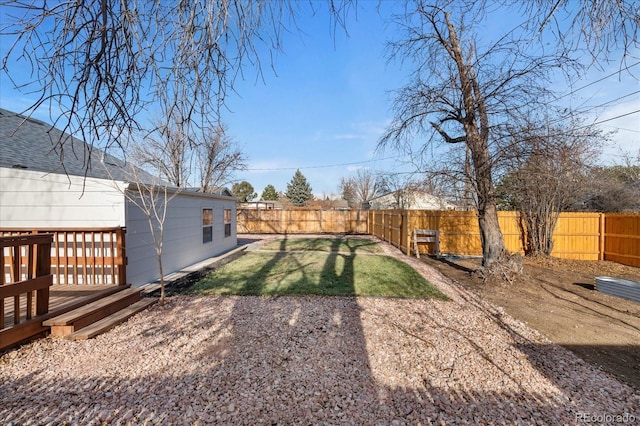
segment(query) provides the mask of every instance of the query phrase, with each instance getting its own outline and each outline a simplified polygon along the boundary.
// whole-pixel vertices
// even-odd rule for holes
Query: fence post
[[[360,218],[362,213],[364,213],[366,221],[366,234],[371,234],[370,229],[370,212],[368,211],[359,210],[358,209],[359,213],[358,217]]]
[[[604,256],[605,248],[605,215],[604,213],[600,213],[599,218],[599,250],[598,259],[601,260],[605,260],[605,254]]]
[[[404,230],[406,237],[406,250],[407,256],[411,256],[411,242],[410,221],[411,218],[410,215],[410,210],[405,210],[406,215],[406,219],[407,220],[403,221],[406,225],[404,225]]]
[[[382,226],[381,231],[382,239],[383,241],[387,241],[386,237],[386,233],[387,225],[386,227],[387,219],[387,212],[385,211],[383,211],[381,221],[382,219]]]
[[[394,212],[390,211],[385,223],[387,230],[386,232],[387,236],[387,241],[391,243],[392,243],[393,239],[392,231],[393,221],[393,213]]]
[[[53,234],[49,242],[45,244],[38,244],[37,249],[35,273],[36,277],[46,276],[51,274],[51,247],[53,239]],[[42,315],[48,312],[50,292],[50,286],[36,291],[36,315]]]
[[[369,209],[368,214],[368,224],[367,222],[368,233],[375,236],[375,211]]]
[[[403,212],[401,211],[399,212],[398,213],[398,234],[397,239],[398,237],[397,244],[397,245],[401,252],[403,248],[401,248],[403,240],[402,227],[403,216]]]

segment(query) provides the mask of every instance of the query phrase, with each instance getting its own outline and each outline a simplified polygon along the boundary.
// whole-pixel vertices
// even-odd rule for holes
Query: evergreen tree
[[[289,198],[294,206],[302,206],[306,205],[306,202],[312,198],[312,189],[303,174],[298,169],[295,173],[291,181],[287,185],[286,197]]]
[[[275,201],[279,199],[278,194],[274,186],[270,184],[266,185],[262,193],[261,200],[266,201]]]
[[[240,202],[248,202],[252,200],[257,197],[257,193],[254,192],[254,188],[248,181],[243,181],[238,183],[234,183],[232,187],[232,192],[234,196],[238,198]]]

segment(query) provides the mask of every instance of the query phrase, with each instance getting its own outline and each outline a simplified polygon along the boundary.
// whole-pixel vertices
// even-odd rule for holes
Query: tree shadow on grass
[[[356,253],[356,247],[349,247],[350,251],[346,253],[339,251],[342,244],[342,239],[335,238],[331,243],[331,250],[322,269],[320,276],[321,281],[318,285],[330,288],[340,287],[345,294],[356,295],[354,265]]]

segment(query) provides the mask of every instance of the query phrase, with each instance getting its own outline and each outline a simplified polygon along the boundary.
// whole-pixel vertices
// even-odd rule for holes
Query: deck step
[[[65,336],[65,339],[70,340],[84,340],[92,338],[100,334],[105,332],[119,324],[125,322],[127,319],[145,309],[152,304],[156,303],[158,299],[156,298],[145,298],[100,320],[79,330]]]
[[[119,311],[124,308],[137,302],[141,299],[141,290],[138,288],[128,288],[58,316],[49,319],[43,322],[43,325],[50,327],[52,336],[65,336],[81,329]]]
[[[139,288],[142,290],[142,296],[146,296],[150,295],[155,292],[161,290],[161,284],[157,283],[149,283],[151,284],[146,284]]]

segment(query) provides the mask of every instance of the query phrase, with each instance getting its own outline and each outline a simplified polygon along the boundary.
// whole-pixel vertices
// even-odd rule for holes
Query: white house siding
[[[163,267],[165,275],[224,252],[237,246],[236,223],[236,200],[225,198],[215,198],[203,194],[181,193],[174,197],[169,203],[164,229],[163,258]],[[143,285],[159,278],[158,265],[152,237],[146,215],[130,201],[126,203],[127,227],[126,240],[128,264],[127,269],[127,281],[135,286]],[[205,244],[202,241],[202,212],[203,208],[211,208],[213,212],[213,241]],[[224,237],[224,209],[232,209],[231,237]]]
[[[0,168],[0,228],[96,228],[125,226],[125,212],[123,195],[114,187],[114,183],[108,180],[75,176],[67,176],[63,174],[49,174],[42,172],[9,168]]]

